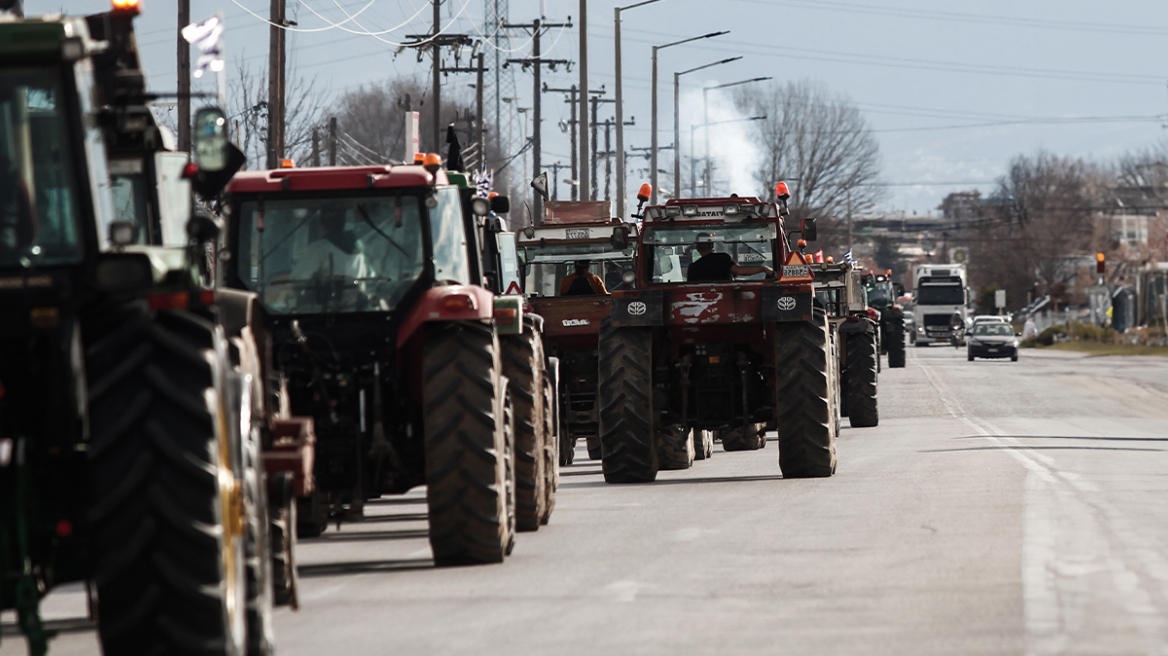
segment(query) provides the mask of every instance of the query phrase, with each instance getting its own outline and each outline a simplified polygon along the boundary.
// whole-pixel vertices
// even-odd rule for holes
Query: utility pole
[[[328,158],[329,166],[336,166],[337,150],[337,122],[336,117],[330,117],[328,125]]]
[[[190,0],[178,0],[177,77],[177,133],[178,150],[184,152],[191,152],[191,135],[190,68],[190,44],[182,36],[181,32],[183,28],[190,24]]]
[[[570,106],[570,117],[568,123],[568,130],[570,137],[570,161],[572,178],[577,184],[573,185],[571,193],[571,201],[577,201],[577,189],[579,181],[579,165],[577,145],[577,87],[573,85],[567,89],[547,87],[545,82],[543,92],[561,92],[569,95],[566,101]]]
[[[615,96],[616,104],[615,108],[616,126],[616,150],[624,153],[623,124],[622,64],[621,51],[621,12],[627,10],[653,3],[659,0],[644,0],[628,6],[614,8],[615,76]],[[623,155],[617,170],[617,196],[616,215],[621,221],[625,221],[625,202],[627,194],[625,188],[626,182],[625,178],[626,164],[624,160],[627,155]]]
[[[419,59],[421,58],[420,49],[424,48],[430,50],[432,57],[432,87],[431,91],[433,140],[431,152],[441,152],[443,143],[443,127],[441,119],[441,76],[444,71],[441,65],[441,48],[446,47],[473,45],[473,40],[466,34],[441,34],[440,0],[432,0],[432,30],[430,34],[418,35],[407,35],[408,39],[413,39],[414,43],[405,43],[404,47],[419,48]]]
[[[579,125],[580,135],[580,153],[589,153],[589,144],[587,102],[589,95],[587,36],[587,0],[579,0],[580,44],[580,68],[579,72],[580,106],[580,121]],[[580,166],[582,179],[578,179],[581,199],[585,201],[592,199],[588,194],[589,182],[587,167]]]
[[[285,29],[288,24],[285,17],[285,0],[271,0],[270,12],[269,75],[267,169],[278,168],[284,155],[285,143]]]
[[[606,99],[598,97],[605,92],[601,89],[598,94],[589,99],[591,106],[591,110],[592,148],[590,161],[591,183],[591,194],[590,198],[594,200],[599,196],[597,173],[598,160],[597,162],[598,152],[597,127],[599,122],[598,115],[598,108],[600,103],[615,103],[614,99]]]
[[[548,165],[548,168],[552,170],[552,175],[553,181],[551,187],[551,200],[555,201],[558,200],[558,175],[560,170],[570,167],[559,162]]]
[[[545,23],[539,18],[529,24],[505,24],[503,29],[516,29],[529,30],[533,37],[533,47],[531,57],[522,59],[508,59],[507,63],[519,63],[525,71],[529,66],[533,67],[533,89],[532,170],[532,178],[540,176],[541,170],[541,100],[542,92],[541,77],[542,67],[547,65],[553,72],[558,65],[570,66],[570,61],[564,60],[542,59],[540,45],[541,34],[546,30],[557,27],[562,28],[570,28],[572,23]],[[533,223],[538,224],[542,219],[542,200],[537,192],[533,198]]]
[[[314,127],[312,133],[312,149],[311,154],[313,167],[318,167],[321,165],[320,140],[319,128]]]
[[[475,57],[477,63],[471,67],[445,67],[440,70],[444,73],[476,73],[476,111],[473,126],[468,126],[468,146],[477,146],[476,150],[479,154],[480,168],[486,168],[485,136],[486,129],[484,123],[484,93],[483,82],[485,69],[483,53],[478,53]]]

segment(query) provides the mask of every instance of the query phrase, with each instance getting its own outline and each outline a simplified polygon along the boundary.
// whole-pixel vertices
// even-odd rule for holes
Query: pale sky
[[[700,87],[771,75],[777,82],[808,78],[855,101],[874,130],[882,153],[882,180],[890,185],[878,210],[930,213],[948,192],[977,188],[987,193],[1012,157],[1042,149],[1102,161],[1162,139],[1168,118],[1168,2],[1127,0],[1102,3],[1079,0],[984,0],[978,3],[913,0],[665,0],[623,13],[625,116],[636,116],[636,126],[626,129],[626,146],[648,146],[650,46],[715,31],[730,30],[728,35],[660,51],[660,143],[672,142],[672,73],[740,54],[742,60],[682,77],[687,98],[700,98]],[[286,0],[299,25],[288,41],[295,74],[316,77],[318,86],[331,94],[398,75],[429,76],[429,60],[419,63],[410,51],[394,57],[394,44],[430,30],[431,8],[420,0]],[[224,10],[227,58],[243,57],[255,68],[265,66],[268,30],[244,8],[266,17],[270,0],[191,0],[194,21]],[[137,25],[150,87],[161,92],[175,89],[174,0],[141,0],[144,12]],[[590,85],[613,90],[613,2],[589,2]],[[568,160],[568,142],[556,125],[569,114],[558,93],[544,95],[544,164]],[[510,21],[529,22],[542,11],[548,22],[579,21],[579,2],[510,0]],[[443,20],[465,33],[482,32],[483,0],[443,0]],[[105,10],[108,0],[24,0],[27,14],[57,11],[88,13]],[[575,29],[551,30],[544,38],[544,57],[578,60],[580,35]],[[578,68],[543,75],[550,87],[565,87],[578,81]],[[346,29],[382,33],[374,36],[347,33],[326,23],[345,20],[340,5],[350,14],[366,8]],[[531,75],[515,71],[521,106],[530,106]],[[683,107],[682,145],[688,155],[689,127],[685,117],[699,123],[701,117]],[[514,35],[510,57],[526,56],[527,38]],[[471,83],[472,76],[449,76],[449,88]],[[643,180],[631,171],[627,184],[631,194]],[[660,168],[672,170],[672,153],[662,152]]]

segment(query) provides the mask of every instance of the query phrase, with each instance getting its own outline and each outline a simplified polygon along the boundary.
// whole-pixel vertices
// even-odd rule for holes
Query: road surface
[[[774,440],[757,452],[722,453],[686,471],[661,473],[655,485],[607,486],[580,444],[576,465],[564,469],[552,523],[534,534],[524,534],[505,565],[434,570],[429,559],[423,491],[369,504],[367,521],[300,543],[301,611],[278,610],[275,621],[280,655],[298,655],[753,654],[1166,654],[1168,644],[1168,358],[1102,357],[1023,350],[1020,361],[965,361],[964,350],[936,347],[909,350],[907,369],[882,371],[879,384],[881,422],[877,428],[842,430],[837,475],[825,480],[782,480]],[[53,655],[97,654],[94,630],[85,620],[82,596],[74,587],[49,596],[44,613],[66,631],[52,642]],[[6,613],[0,655],[24,653],[10,613]]]

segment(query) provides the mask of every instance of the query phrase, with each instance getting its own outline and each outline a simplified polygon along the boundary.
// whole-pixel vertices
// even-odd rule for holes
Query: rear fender
[[[477,320],[492,321],[495,307],[494,295],[489,291],[481,287],[468,285],[447,285],[428,289],[421,294],[407,315],[397,334],[396,343],[399,350],[418,330],[424,323],[433,322],[469,321]]]

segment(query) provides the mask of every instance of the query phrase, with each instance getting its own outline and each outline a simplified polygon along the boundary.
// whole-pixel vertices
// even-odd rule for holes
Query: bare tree
[[[233,140],[248,157],[248,168],[263,168],[266,164],[269,109],[267,99],[268,88],[266,70],[256,73],[240,59],[236,63],[236,76],[229,83],[228,113]],[[286,95],[285,118],[285,157],[298,162],[306,162],[310,155],[313,128],[323,127],[325,120],[325,110],[329,103],[328,95],[317,87],[316,80],[290,74]]]
[[[870,207],[881,196],[881,188],[873,185],[880,173],[879,145],[861,111],[845,96],[831,93],[823,85],[805,80],[761,87],[742,86],[735,96],[735,103],[745,115],[766,115],[766,119],[750,123],[758,133],[765,159],[755,176],[766,197],[772,194],[774,182],[788,180],[792,194],[791,207],[795,216],[844,216],[849,200],[853,209]]]
[[[1116,163],[1116,175],[1118,184],[1122,186],[1146,188],[1156,193],[1161,192],[1168,186],[1168,141],[1162,141],[1156,144],[1141,150],[1131,151],[1121,156]]]
[[[1008,172],[999,179],[997,191],[982,206],[982,218],[974,221],[962,238],[971,243],[973,276],[981,284],[995,284],[1006,289],[1008,298],[1023,299],[1032,291],[1041,294],[1051,294],[1058,302],[1072,279],[1080,273],[1067,257],[1091,252],[1100,245],[1095,225],[1095,205],[1110,181],[1108,171],[1081,159],[1057,156],[1042,150],[1032,156],[1018,156],[1011,162]]]
[[[404,114],[411,107],[418,109],[427,103],[428,84],[417,77],[401,77],[364,86],[340,96],[337,114],[347,163],[364,163],[374,160],[383,162],[398,161],[403,157],[405,142]],[[441,114],[443,125],[455,125],[463,152],[467,152],[475,140],[472,104],[467,94],[453,94],[444,90],[445,101]],[[432,130],[432,115],[428,110],[419,113],[421,135],[429,134]],[[470,168],[481,168],[481,158],[476,157],[465,162]]]

